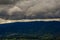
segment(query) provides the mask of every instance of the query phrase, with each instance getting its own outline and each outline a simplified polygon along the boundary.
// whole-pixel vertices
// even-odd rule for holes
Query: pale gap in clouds
[[[16,19],[14,20],[21,19],[35,19],[48,18],[60,18],[60,0],[0,0],[0,18],[5,19]]]

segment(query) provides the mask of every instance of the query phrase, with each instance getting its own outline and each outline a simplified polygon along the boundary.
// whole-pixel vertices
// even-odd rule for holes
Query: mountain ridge
[[[9,35],[15,33],[19,33],[23,35],[24,34],[28,35],[27,34],[29,35],[30,34],[34,34],[38,35],[36,34],[41,35],[46,33],[50,33],[54,35],[60,34],[60,22],[55,21],[51,22],[53,21],[49,22],[44,22],[42,21],[38,22],[40,21],[36,21],[34,22],[20,22],[10,23],[4,24],[0,24],[0,35],[4,36],[5,34],[5,36],[9,34]]]

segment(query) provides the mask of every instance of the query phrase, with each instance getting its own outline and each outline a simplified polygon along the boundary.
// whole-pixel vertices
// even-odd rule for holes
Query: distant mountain
[[[22,22],[10,23],[4,24],[0,24],[0,38],[1,36],[5,36],[18,35],[41,35],[46,33],[55,34],[53,35],[60,34],[60,22],[55,21],[51,22],[53,21],[49,22],[44,22],[40,21],[37,21],[33,22]]]

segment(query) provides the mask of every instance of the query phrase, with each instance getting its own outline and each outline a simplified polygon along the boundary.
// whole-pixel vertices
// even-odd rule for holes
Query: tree
[[[54,40],[53,35],[49,34],[45,34],[39,38],[42,40],[53,40],[53,38]]]

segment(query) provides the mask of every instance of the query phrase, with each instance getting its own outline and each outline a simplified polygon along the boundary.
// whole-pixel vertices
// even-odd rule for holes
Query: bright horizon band
[[[47,22],[52,21],[60,21],[60,19],[23,19],[21,20],[0,20],[0,24],[9,23],[20,22],[28,22],[39,21]]]

